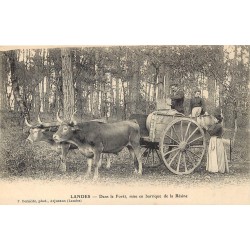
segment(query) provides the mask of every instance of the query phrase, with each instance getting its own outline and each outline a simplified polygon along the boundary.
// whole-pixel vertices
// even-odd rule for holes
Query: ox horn
[[[75,116],[77,112],[76,110],[72,115],[70,121],[70,122],[74,123],[75,126],[77,123],[76,118],[75,120]]]
[[[43,124],[40,118],[40,114],[38,114],[38,120],[39,124]]]
[[[61,123],[64,121],[62,120],[61,120],[59,116],[59,112],[57,112],[57,120]]]
[[[61,125],[61,122],[42,122],[39,115],[38,114],[38,119],[37,117],[39,124],[40,124],[44,126],[44,127],[48,127],[59,126]]]
[[[26,116],[25,118],[25,123],[28,127],[32,127],[33,126],[29,123],[28,122]]]
[[[42,122],[40,118],[40,115],[38,115],[38,120],[39,124],[44,126],[44,127],[59,126],[60,126],[61,123],[59,122]]]

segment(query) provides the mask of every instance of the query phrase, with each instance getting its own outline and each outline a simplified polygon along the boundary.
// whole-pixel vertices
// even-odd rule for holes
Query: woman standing
[[[205,102],[203,98],[201,98],[201,91],[198,89],[197,88],[194,92],[194,94],[195,94],[193,98],[191,98],[190,103],[190,116],[193,117],[197,117],[204,114],[207,115],[207,113],[205,107]]]
[[[222,135],[223,133],[223,129],[221,123],[223,119],[221,115],[219,114],[215,115],[216,120],[218,121],[208,129],[208,132],[211,136],[208,149],[206,170],[209,172],[213,172],[214,173],[218,172],[222,173],[229,172],[229,168],[228,163],[226,152],[223,143]]]

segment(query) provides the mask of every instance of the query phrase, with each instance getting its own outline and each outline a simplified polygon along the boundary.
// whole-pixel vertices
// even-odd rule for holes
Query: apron
[[[215,136],[212,136],[210,139],[207,156],[207,164],[206,169],[208,172],[212,172],[214,173],[218,172],[222,173],[229,172],[229,168],[228,163],[226,152],[223,143],[223,139]]]

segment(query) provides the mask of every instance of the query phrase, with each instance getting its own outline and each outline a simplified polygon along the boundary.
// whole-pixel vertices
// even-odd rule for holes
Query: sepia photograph
[[[250,68],[250,45],[142,45],[132,46],[118,45],[114,46],[47,46],[0,47],[0,189],[5,191],[0,193],[0,204],[39,205],[133,204],[250,204],[249,112]]]
[[[248,235],[250,195],[249,109],[250,71],[250,51],[248,31],[249,8],[245,0],[221,2],[213,0],[207,1],[131,1],[98,0],[88,1],[39,1],[35,4],[31,0],[15,1],[1,1],[0,70],[0,222],[1,248],[6,249],[106,249],[210,249],[214,248],[231,249],[249,249]]]

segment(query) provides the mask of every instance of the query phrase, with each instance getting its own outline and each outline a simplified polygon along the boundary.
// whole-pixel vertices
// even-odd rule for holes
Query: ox
[[[38,115],[38,120],[39,124],[33,125],[32,125],[28,122],[26,118],[25,117],[25,122],[28,127],[30,127],[29,134],[28,138],[26,140],[31,142],[31,143],[43,141],[49,144],[52,150],[54,150],[58,153],[60,154],[60,159],[61,161],[60,166],[60,170],[63,172],[67,171],[66,170],[66,158],[69,151],[69,150],[78,149],[77,145],[67,143],[67,142],[58,143],[53,140],[53,136],[54,134],[58,129],[61,123],[60,121],[56,122],[42,122],[39,116]],[[111,165],[111,160],[109,155],[107,155],[107,163],[106,168],[109,169]]]
[[[86,118],[82,120],[83,119],[79,120],[77,117],[76,112],[76,110],[71,117],[70,122],[71,123],[74,125],[78,125],[84,123],[82,122],[86,122],[90,120],[89,119],[85,120]],[[111,163],[111,158],[110,154],[106,154],[106,160],[107,162],[106,169],[110,169]],[[92,119],[91,121],[95,121],[99,123],[107,123],[107,119],[105,118],[100,118],[96,119]],[[62,121],[59,116],[59,112],[57,112],[57,116],[56,114],[57,119],[60,124],[63,123],[63,119]],[[102,160],[104,158],[104,154],[102,154],[101,157]]]
[[[51,149],[56,151],[57,153],[61,154],[60,158],[61,158],[60,170],[64,172],[66,171],[66,162],[65,160],[69,150],[76,149],[78,148],[75,145],[67,143],[57,143],[53,140],[53,136],[56,131],[57,131],[60,124],[59,122],[43,123],[41,121],[39,117],[38,118],[39,124],[35,125],[30,125],[25,117],[25,122],[28,127],[30,127],[29,134],[28,138],[25,140],[32,142],[32,143],[37,142],[43,141],[47,143],[51,146]]]
[[[81,153],[87,157],[88,168],[87,170],[86,177],[90,176],[93,160],[94,162],[95,168],[93,180],[98,180],[98,169],[101,163],[101,153],[111,153],[116,154],[120,152],[126,146],[134,159],[135,168],[135,172],[142,175],[142,166],[140,148],[140,129],[138,123],[134,121],[124,121],[112,123],[101,123],[97,121],[89,121],[74,126],[74,122],[62,122],[57,132],[53,135],[53,139],[57,142],[67,142],[76,145],[79,149]],[[139,168],[137,172],[137,167]]]

